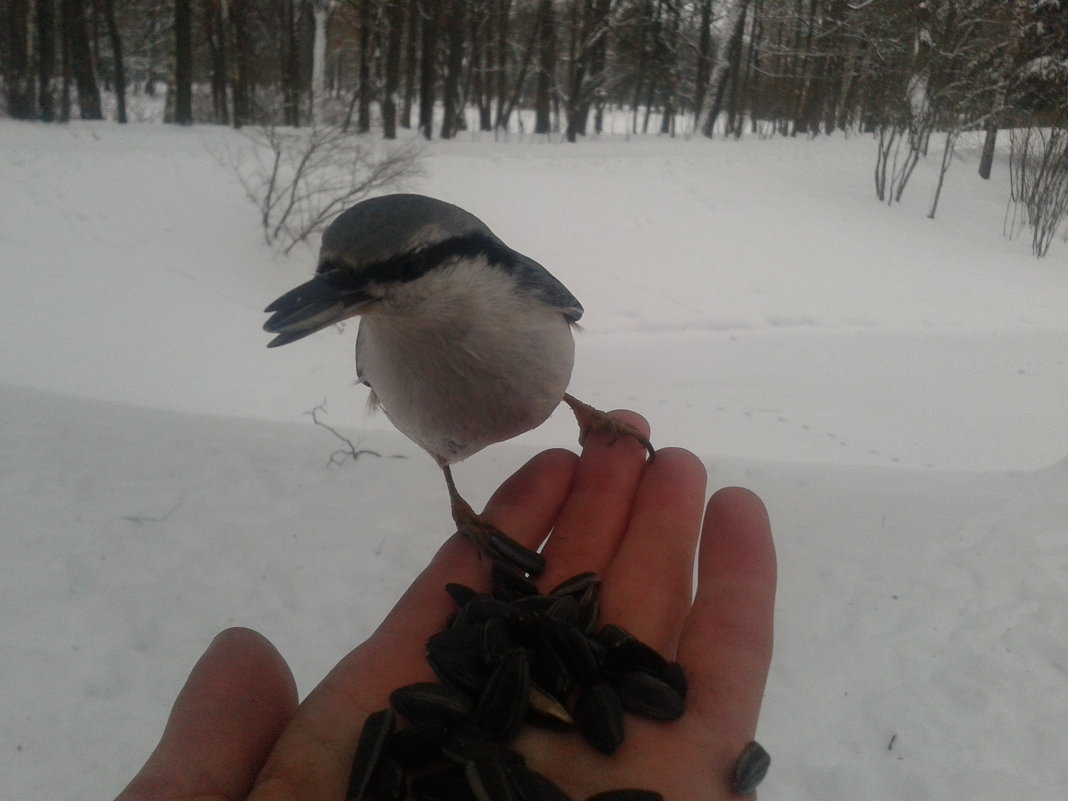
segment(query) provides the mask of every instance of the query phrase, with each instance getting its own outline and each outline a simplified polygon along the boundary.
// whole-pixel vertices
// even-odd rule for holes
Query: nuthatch
[[[360,315],[355,358],[358,379],[371,389],[371,407],[380,406],[398,429],[431,454],[445,473],[455,524],[484,554],[534,575],[544,567],[542,556],[514,542],[472,510],[456,490],[449,466],[491,444],[514,437],[543,423],[563,400],[578,418],[582,439],[591,428],[634,436],[653,455],[651,443],[639,432],[567,394],[574,358],[572,328],[584,311],[575,297],[540,264],[506,246],[481,220],[457,206],[416,194],[395,194],[362,201],[339,215],[325,230],[315,277],[271,302],[265,330],[277,334],[268,347],[287,344],[349,317]]]

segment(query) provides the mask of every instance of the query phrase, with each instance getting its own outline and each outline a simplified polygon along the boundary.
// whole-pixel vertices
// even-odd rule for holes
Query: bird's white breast
[[[560,402],[568,384],[574,362],[574,343],[570,326],[560,311],[518,292],[513,277],[501,270],[463,258],[392,289],[385,299],[362,317],[357,352],[357,368],[396,427],[432,454],[441,465],[459,461],[490,444],[516,436],[541,424]]]

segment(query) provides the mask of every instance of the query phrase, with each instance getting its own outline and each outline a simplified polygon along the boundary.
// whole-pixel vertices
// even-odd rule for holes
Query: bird
[[[584,312],[575,296],[541,264],[507,246],[478,217],[455,205],[425,195],[400,193],[367,198],[340,213],[323,232],[315,276],[268,304],[265,330],[276,335],[267,347],[283,346],[350,317],[360,316],[355,348],[356,379],[369,388],[368,408],[381,409],[396,428],[430,454],[444,473],[454,524],[489,559],[535,577],[545,568],[542,555],[517,543],[473,510],[456,489],[450,466],[493,444],[516,436],[542,424],[562,402],[569,406],[578,420],[581,444],[592,429],[634,437],[654,459],[656,450],[641,432],[568,394],[576,349],[572,331]]]

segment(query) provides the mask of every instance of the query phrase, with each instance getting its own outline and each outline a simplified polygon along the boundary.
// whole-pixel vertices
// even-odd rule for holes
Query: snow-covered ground
[[[902,205],[887,209],[872,198],[873,143],[867,138],[736,142],[609,137],[572,146],[521,138],[469,137],[425,146],[423,174],[405,187],[458,203],[482,217],[505,241],[548,266],[587,307],[572,390],[598,406],[636,408],[650,420],[657,445],[684,444],[705,459],[713,487],[743,483],[766,498],[775,525],[780,567],[776,651],[758,736],[774,756],[764,799],[1064,799],[1068,791],[1068,292],[1067,246],[1057,241],[1046,261],[1033,260],[1027,240],[1002,237],[1007,191],[1004,162],[989,183],[975,177],[975,143],[965,143],[934,221],[925,219],[935,167],[921,163]],[[227,129],[108,124],[32,125],[2,120],[0,124],[0,593],[5,613],[0,624],[0,799],[104,799],[117,792],[152,748],[180,682],[216,631],[234,623],[259,629],[280,646],[305,693],[344,652],[369,633],[448,531],[445,489],[433,463],[379,417],[364,417],[364,390],[353,385],[353,326],[268,352],[261,308],[312,270],[312,249],[278,257],[263,245],[255,210],[211,154],[241,141]],[[500,477],[542,447],[573,444],[573,423],[563,412],[532,433],[487,450],[459,468],[456,476],[473,502],[482,502]],[[325,399],[329,422],[380,455],[328,468],[335,442],[305,414]]]

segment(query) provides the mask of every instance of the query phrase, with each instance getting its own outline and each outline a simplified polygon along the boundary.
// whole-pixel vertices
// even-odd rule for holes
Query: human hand
[[[690,682],[686,714],[676,722],[661,723],[628,716],[626,741],[611,758],[596,752],[574,734],[526,728],[512,746],[525,754],[528,764],[551,778],[578,801],[602,790],[626,787],[653,788],[670,801],[730,799],[729,772],[743,745],[753,737],[771,654],[775,559],[766,512],[758,499],[746,490],[728,489],[715,494],[702,514],[706,473],[694,455],[679,449],[663,449],[647,464],[641,446],[626,437],[609,446],[606,437],[592,434],[580,458],[566,451],[544,451],[505,482],[491,498],[484,515],[518,542],[533,548],[552,530],[544,551],[548,567],[538,583],[545,590],[570,575],[589,570],[602,575],[602,622],[618,623],[685,668]],[[343,798],[359,733],[368,714],[387,705],[390,691],[403,684],[434,679],[423,654],[427,637],[440,630],[454,604],[442,588],[451,581],[488,589],[488,567],[477,559],[468,541],[455,537],[446,542],[371,638],[347,655],[297,708],[292,677],[280,655],[256,633],[235,628],[220,635],[200,660],[178,698],[159,747],[117,801],[152,801],[215,798],[281,801]],[[691,583],[699,533],[698,588],[692,596]],[[619,412],[619,416],[647,430],[638,416]]]

